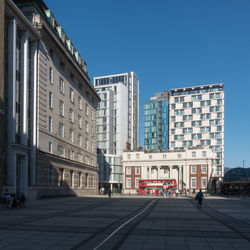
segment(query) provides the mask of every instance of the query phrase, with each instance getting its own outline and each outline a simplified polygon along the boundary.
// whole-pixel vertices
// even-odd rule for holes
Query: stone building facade
[[[32,33],[20,29],[21,45],[20,56],[23,61],[27,52],[27,68],[21,74],[24,80],[20,82],[20,87],[28,93],[26,102],[21,98],[21,104],[26,105],[22,110],[26,110],[22,119],[20,141],[21,148],[27,152],[27,157],[22,158],[8,156],[9,161],[7,167],[8,172],[5,186],[16,192],[23,191],[31,198],[55,195],[74,195],[96,194],[98,186],[98,176],[96,150],[96,111],[99,97],[91,83],[86,70],[86,64],[51,12],[42,0],[29,1],[16,0],[19,11],[25,14],[24,18],[36,36],[36,41],[32,44],[29,38]],[[22,36],[29,39],[26,46],[22,47]],[[22,172],[25,168],[25,173],[18,176],[18,167]],[[8,127],[9,133],[14,133],[14,128]],[[13,87],[18,85],[13,81]],[[14,179],[19,179],[21,185]],[[9,102],[8,109],[12,110]],[[12,92],[8,92],[10,97]],[[11,145],[10,140],[7,145]],[[10,176],[13,181],[9,181]]]
[[[161,152],[150,152],[138,151],[124,152],[122,161],[124,176],[124,186],[123,190],[124,194],[136,194],[138,191],[140,179],[175,179],[177,187],[180,191],[184,191],[184,189],[197,192],[200,188],[206,191],[211,191],[212,187],[211,181],[216,169],[215,163],[216,153],[212,152],[209,148],[194,147],[184,150],[176,150]]]

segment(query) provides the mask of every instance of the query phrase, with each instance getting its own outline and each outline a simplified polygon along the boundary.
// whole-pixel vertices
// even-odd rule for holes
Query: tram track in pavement
[[[249,242],[250,242],[250,236],[245,235],[244,232],[241,231],[234,226],[237,226],[243,228],[249,228],[250,225],[244,221],[233,217],[229,215],[223,213],[212,207],[208,205],[203,203],[202,206],[202,208],[198,208],[195,202],[192,198],[189,198],[188,200],[196,209],[205,214],[212,219],[216,221],[225,226]]]
[[[101,249],[106,242],[110,241],[113,236],[117,235],[119,231],[123,230],[123,234],[121,234],[118,240],[113,241],[114,245],[108,249],[118,249],[125,241],[135,228],[153,209],[157,204],[159,200],[157,199],[149,199],[144,204],[134,211],[129,214],[122,217],[102,228],[84,240],[80,242],[69,250],[86,249],[92,249],[94,250]]]

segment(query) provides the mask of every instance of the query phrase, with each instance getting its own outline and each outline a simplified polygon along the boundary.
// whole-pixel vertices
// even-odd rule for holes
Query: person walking
[[[201,188],[200,190],[197,194],[195,198],[198,202],[198,205],[196,205],[200,208],[201,208],[203,199],[204,197],[204,195]]]
[[[110,188],[109,190],[108,188],[108,197],[111,198],[111,193],[112,193]]]

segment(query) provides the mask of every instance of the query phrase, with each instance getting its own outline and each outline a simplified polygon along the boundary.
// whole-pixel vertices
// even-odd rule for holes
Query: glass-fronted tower
[[[147,101],[144,106],[144,115],[145,119],[144,124],[144,146],[145,150],[156,151],[162,151],[168,149],[168,94],[167,90],[162,92],[158,93],[153,97],[151,97],[150,101]]]
[[[122,186],[122,175],[121,158],[123,151],[126,147],[126,144],[129,144],[132,150],[136,150],[139,145],[139,81],[134,72],[130,72],[119,74],[102,76],[94,78],[94,85],[101,99],[98,107],[97,120],[97,141],[98,155],[99,177],[99,181],[100,187],[104,187],[111,188],[113,192],[120,191]]]

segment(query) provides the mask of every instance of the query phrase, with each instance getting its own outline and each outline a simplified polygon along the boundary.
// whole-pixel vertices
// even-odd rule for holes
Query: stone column
[[[30,185],[34,186],[35,184],[36,186],[36,174],[37,170],[36,163],[36,148],[38,147],[37,138],[37,83],[37,52],[37,42],[35,42],[31,44],[31,62],[30,60],[31,66],[31,83],[32,81],[31,88],[31,101],[32,105],[31,110],[31,126],[32,130],[31,137],[31,146],[30,171]]]
[[[161,178],[160,177],[160,166],[157,166],[157,179]]]
[[[8,118],[7,132],[8,136],[7,138],[8,146],[8,157],[7,180],[7,185],[13,185],[15,190],[16,180],[16,155],[12,147],[15,142],[16,120],[15,121],[16,109],[16,42],[17,30],[17,26],[15,18],[13,18],[5,25],[8,25],[8,51],[9,49],[8,56],[8,112],[7,110]]]
[[[21,80],[21,87],[22,85],[21,92],[21,120],[21,144],[27,146],[28,142],[28,101],[29,95],[28,97],[29,86],[28,82],[29,78],[29,52],[28,54],[29,48],[29,43],[28,39],[29,35],[27,31],[22,34],[21,41],[21,60],[22,58],[21,65],[21,73],[22,71]]]

